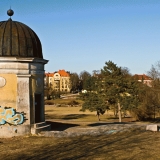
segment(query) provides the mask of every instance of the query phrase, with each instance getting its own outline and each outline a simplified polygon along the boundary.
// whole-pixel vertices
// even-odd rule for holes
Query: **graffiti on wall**
[[[24,115],[21,113],[16,113],[15,109],[11,108],[7,108],[3,107],[0,106],[0,125],[2,125],[6,123],[8,123],[14,125],[22,124],[24,120]]]

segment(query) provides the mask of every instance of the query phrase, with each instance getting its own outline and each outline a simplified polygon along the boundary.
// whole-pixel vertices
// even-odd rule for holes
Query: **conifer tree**
[[[94,82],[90,88],[94,89],[84,94],[81,95],[84,101],[84,103],[82,106],[82,111],[88,110],[97,112],[98,120],[100,114],[104,114],[106,110],[110,109],[109,106],[117,106],[118,108],[119,122],[121,122],[122,121],[121,110],[132,110],[132,109],[137,107],[139,102],[138,94],[139,92],[138,86],[139,84],[137,80],[132,79],[132,77],[125,68],[125,73],[123,68],[119,67],[111,61],[109,61],[105,63],[105,65],[101,71],[100,75],[95,78],[93,82]]]
[[[138,103],[137,98],[136,87],[136,83],[135,81],[131,81],[131,78],[130,80],[128,75],[128,77],[124,74],[123,70],[111,61],[109,61],[105,63],[105,65],[101,71],[103,78],[103,94],[105,95],[107,103],[111,105],[116,104],[118,107],[119,123],[120,122],[122,121],[121,111],[122,107],[131,106],[136,106],[136,103]],[[127,103],[128,102],[130,103]]]
[[[96,111],[99,122],[100,120],[100,114],[102,114],[103,115],[108,107],[105,101],[105,98],[102,96],[104,95],[98,94],[95,92],[88,92],[84,94],[82,94],[84,102],[84,104],[82,106],[81,112],[82,111],[88,110],[92,112],[95,111]]]

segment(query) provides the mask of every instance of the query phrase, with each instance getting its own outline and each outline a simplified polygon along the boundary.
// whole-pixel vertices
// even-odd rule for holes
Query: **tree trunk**
[[[116,119],[117,117],[117,108],[118,107],[114,106],[114,115]]]
[[[154,106],[154,121],[156,117],[155,105]]]
[[[118,112],[119,118],[119,122],[122,122],[121,109],[120,103],[118,101]]]
[[[99,118],[100,114],[98,110],[97,113],[98,121],[100,121],[100,116]]]

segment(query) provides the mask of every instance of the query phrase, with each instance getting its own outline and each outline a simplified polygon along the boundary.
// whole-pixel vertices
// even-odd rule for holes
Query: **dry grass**
[[[137,131],[139,130],[134,130],[130,132],[120,133],[110,135],[92,136],[83,136],[71,138],[50,138],[30,136],[28,137],[21,137],[9,139],[0,139],[0,143],[1,157],[0,159],[7,160],[18,160],[22,159],[25,160],[29,159],[32,160],[36,159],[61,160],[63,159],[68,160],[73,160],[77,159],[82,160],[123,160],[127,159],[138,160],[156,160],[160,159],[160,154],[159,150],[160,146],[160,133],[147,132]]]
[[[80,122],[94,122],[98,120],[96,114],[96,112],[85,111],[85,112],[80,111],[81,107],[56,107],[52,105],[46,105],[45,110],[46,110],[45,114],[46,112],[46,119],[53,120],[71,120],[75,122],[75,121]],[[102,121],[106,121],[107,119],[108,118],[113,117],[113,113],[109,111],[110,112],[106,112],[105,114],[100,116],[101,120]]]
[[[33,136],[17,137],[5,139],[0,139],[0,147],[1,153],[0,159],[7,160],[33,160],[37,159],[56,160],[126,160],[130,159],[135,160],[155,160],[160,159],[160,154],[159,150],[160,146],[160,133],[158,132],[155,133],[153,132],[138,130],[129,130],[131,131],[121,133],[117,133],[109,135],[93,136],[84,136],[65,138],[61,138],[49,137],[49,138],[37,136]],[[79,112],[80,107],[55,107],[48,105],[50,106],[46,106],[46,119],[54,122],[59,121],[59,123],[54,123],[56,124],[55,128],[59,129],[76,126],[78,127],[84,125],[93,124],[98,121],[94,112],[92,113],[88,111],[86,112]],[[111,112],[109,112],[101,117],[102,120],[106,122],[109,121],[113,121],[113,119],[106,119],[110,116]],[[61,124],[62,128],[58,128]],[[118,121],[115,118],[114,121]]]

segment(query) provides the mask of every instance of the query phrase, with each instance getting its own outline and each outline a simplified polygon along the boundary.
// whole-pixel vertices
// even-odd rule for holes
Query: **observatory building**
[[[38,37],[34,31],[29,27],[21,22],[13,21],[11,18],[14,12],[11,9],[6,12],[11,17],[6,21],[1,21],[0,24],[0,137],[9,137],[23,135],[33,133],[37,133],[42,130],[48,130],[50,127],[50,125],[46,125],[45,121],[44,110],[44,66],[48,61],[43,58],[41,43]]]

